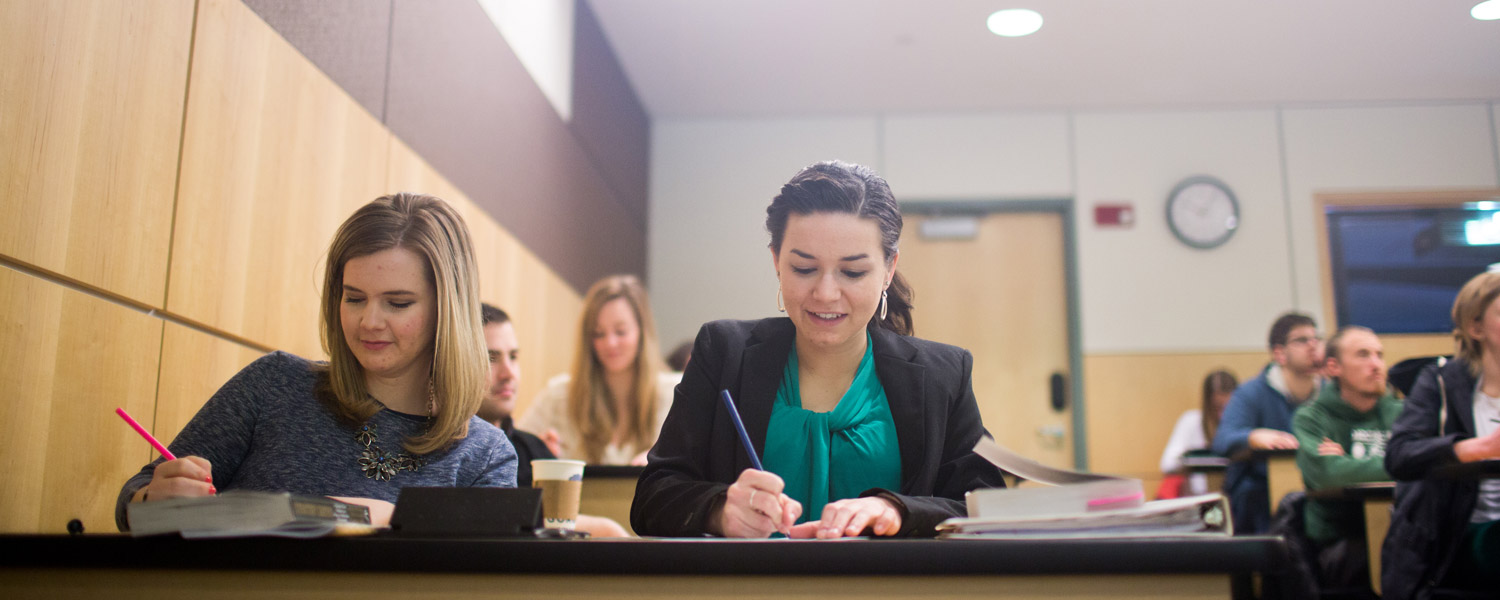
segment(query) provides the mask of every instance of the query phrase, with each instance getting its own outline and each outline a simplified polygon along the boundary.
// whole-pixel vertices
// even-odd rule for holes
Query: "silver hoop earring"
[[[888,306],[887,295],[887,290],[882,290],[879,318],[882,322],[886,319]]]
[[[778,284],[777,297],[777,307],[779,312],[785,313],[786,311],[783,301],[782,292],[780,284]]]

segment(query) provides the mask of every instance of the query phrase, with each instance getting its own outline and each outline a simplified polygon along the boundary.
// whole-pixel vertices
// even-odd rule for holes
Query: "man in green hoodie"
[[[1374,332],[1361,326],[1346,326],[1327,342],[1325,373],[1330,379],[1311,403],[1296,411],[1291,428],[1299,443],[1297,462],[1308,490],[1343,487],[1360,483],[1392,480],[1383,467],[1386,444],[1402,405],[1389,390],[1382,344]],[[1324,585],[1355,585],[1368,582],[1363,510],[1359,501],[1308,499],[1305,511],[1305,533],[1320,549]]]

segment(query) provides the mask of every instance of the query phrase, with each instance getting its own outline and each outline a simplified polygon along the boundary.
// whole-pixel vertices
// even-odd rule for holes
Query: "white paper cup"
[[[531,461],[533,472],[533,487],[542,489],[542,499],[544,527],[551,529],[575,529],[580,504],[583,472],[585,465],[584,461],[563,459],[539,459]]]

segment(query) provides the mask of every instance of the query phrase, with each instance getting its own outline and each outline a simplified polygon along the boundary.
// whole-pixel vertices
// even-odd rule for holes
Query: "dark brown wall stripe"
[[[475,0],[321,0],[245,0],[248,5],[408,145],[580,292],[604,275],[620,272],[645,274],[649,121],[585,2],[576,3],[573,123],[563,122]]]

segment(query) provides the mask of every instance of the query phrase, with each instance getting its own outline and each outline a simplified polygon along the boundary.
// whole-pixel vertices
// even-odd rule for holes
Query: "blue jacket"
[[[1247,446],[1251,431],[1260,427],[1291,432],[1292,418],[1298,405],[1291,403],[1285,395],[1271,386],[1267,378],[1271,365],[1267,365],[1258,376],[1240,385],[1234,392],[1226,407],[1212,444],[1212,450],[1217,454],[1227,456]],[[1269,527],[1270,513],[1266,467],[1263,461],[1232,462],[1225,473],[1225,491],[1229,498],[1235,517],[1235,531],[1239,533],[1256,533],[1264,531]]]

